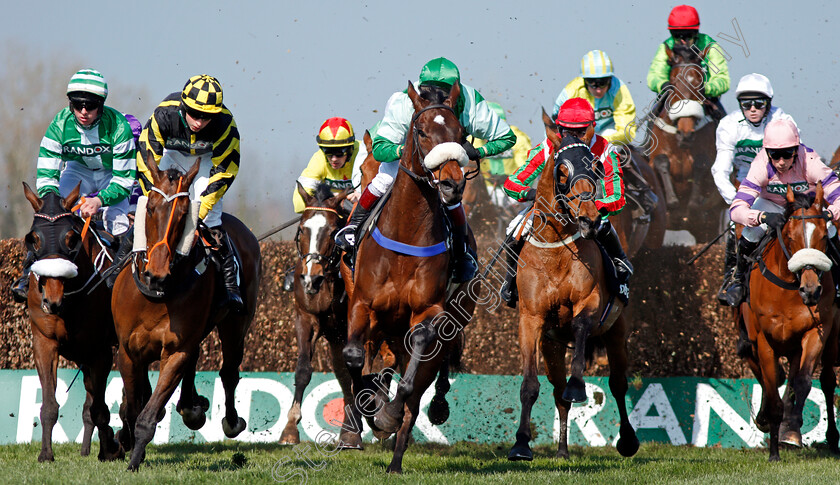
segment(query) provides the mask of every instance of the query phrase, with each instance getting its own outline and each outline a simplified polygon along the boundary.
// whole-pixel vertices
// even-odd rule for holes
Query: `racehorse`
[[[769,461],[779,461],[780,428],[784,419],[784,439],[801,440],[802,410],[811,389],[812,377],[818,358],[822,366],[820,381],[827,405],[828,421],[827,442],[832,453],[840,454],[833,402],[836,383],[834,369],[840,325],[837,321],[838,313],[834,301],[834,284],[830,268],[832,264],[825,252],[828,245],[826,204],[822,184],[818,182],[813,203],[806,194],[795,194],[789,185],[787,191],[786,223],[775,239],[767,239],[756,251],[757,264],[749,274],[749,300],[740,306],[752,348],[751,367],[763,389],[762,405],[754,420],[759,429],[770,434]],[[794,391],[786,395],[784,405],[777,390],[785,380],[779,359],[785,356],[789,364],[789,385]]]
[[[219,373],[224,388],[226,412],[221,424],[227,437],[236,437],[247,425],[234,408],[234,394],[239,378],[239,366],[243,358],[245,336],[255,311],[261,265],[259,245],[255,237],[241,221],[226,213],[222,215],[222,224],[240,256],[240,283],[245,309],[241,314],[213,308],[214,293],[221,290],[218,280],[222,276],[213,263],[208,261],[202,243],[192,245],[198,205],[190,203],[188,190],[199,169],[200,159],[184,174],[175,169],[160,171],[150,154],[148,162],[153,184],[146,203],[145,217],[138,213],[136,222],[143,221],[146,230],[135,230],[135,247],[145,248],[145,258],[136,255],[132,263],[125,266],[117,278],[113,291],[112,306],[119,347],[119,368],[125,387],[125,410],[124,426],[119,438],[125,449],[130,448],[133,442],[129,470],[137,470],[145,455],[145,447],[153,437],[156,425],[163,417],[164,407],[180,382],[183,387],[177,408],[188,428],[198,430],[205,424],[209,401],[196,393],[194,381],[200,342],[216,327],[222,347],[223,364]],[[160,371],[157,384],[153,392],[148,377],[148,365],[160,359]],[[201,230],[200,238],[209,246],[212,236]],[[176,258],[176,248],[189,256]]]
[[[523,373],[520,395],[522,407],[520,424],[508,459],[513,461],[534,459],[529,444],[531,437],[531,410],[539,394],[539,383],[537,377],[537,353],[540,349],[545,360],[548,378],[554,387],[554,398],[560,421],[560,434],[557,457],[568,458],[567,418],[572,402],[586,402],[587,396],[582,376],[585,367],[587,339],[599,338],[606,347],[610,370],[609,386],[618,407],[621,422],[617,449],[622,456],[633,456],[640,445],[627,414],[625,398],[628,387],[626,376],[628,361],[626,349],[627,328],[622,313],[623,305],[610,295],[604,262],[600,249],[594,240],[600,215],[594,202],[595,175],[592,169],[593,156],[587,146],[574,137],[560,139],[550,118],[543,111],[543,119],[552,150],[549,160],[555,162],[543,169],[538,182],[535,209],[542,223],[535,222],[520,254],[520,268],[517,280],[520,302],[519,336]],[[569,341],[574,345],[570,376],[566,383],[565,353]]]
[[[338,272],[340,254],[335,244],[334,233],[345,224],[347,215],[342,208],[342,203],[353,188],[334,196],[327,185],[321,184],[316,188],[314,196],[308,194],[299,183],[297,191],[306,203],[295,239],[298,255],[295,271],[295,325],[298,347],[298,358],[295,373],[295,388],[293,404],[288,414],[288,421],[280,439],[280,444],[298,444],[300,440],[298,425],[301,419],[301,405],[303,394],[311,379],[312,369],[311,363],[317,339],[322,335],[328,340],[333,369],[343,392],[345,404],[345,416],[338,446],[343,449],[362,449],[361,432],[361,418],[353,402],[350,376],[345,365],[342,352],[347,336],[347,302],[343,281]]]
[[[703,104],[708,102],[704,96],[704,73],[701,63],[708,53],[709,47],[702,54],[685,46],[678,45],[671,49],[666,47],[668,62],[671,66],[670,77],[671,86],[661,95],[661,111],[655,111],[646,150],[652,166],[660,177],[668,209],[672,211],[678,209],[682,210],[699,208],[707,202],[708,192],[715,189],[710,173],[711,164],[716,156],[715,145],[715,134],[717,122],[709,121],[704,112]],[[711,196],[712,202],[719,202],[719,198]]]
[[[409,126],[399,171],[390,193],[373,225],[373,237],[362,237],[358,244],[355,274],[355,287],[350,298],[348,318],[348,340],[343,353],[353,381],[353,394],[372,428],[397,433],[393,458],[387,470],[394,473],[402,472],[402,460],[411,431],[418,416],[421,396],[450,358],[450,352],[459,350],[461,330],[468,322],[475,307],[475,300],[466,294],[467,284],[458,285],[447,299],[450,254],[446,248],[447,226],[444,216],[445,207],[460,202],[465,182],[461,167],[468,161],[461,144],[464,131],[453,109],[460,94],[460,85],[456,82],[445,98],[433,92],[419,95],[410,82],[407,91],[415,110]],[[384,338],[393,352],[400,357],[403,371],[394,399],[383,405],[361,398],[372,390],[362,375],[365,358],[364,343]],[[444,422],[449,412],[444,400],[428,412],[433,423]],[[450,384],[444,377],[435,388],[439,394],[445,394]],[[389,239],[392,250],[382,246]],[[475,248],[475,240],[470,233],[470,244]],[[401,246],[394,249],[394,240]]]
[[[652,168],[645,162],[635,164],[658,198],[658,202],[652,214],[648,217],[644,217],[644,210],[641,205],[641,201],[634,200],[629,194],[625,195],[628,203],[620,213],[610,217],[610,221],[617,232],[628,257],[632,257],[643,247],[650,249],[657,249],[662,247],[666,229],[668,225],[668,213],[664,201],[664,194],[661,183]],[[634,150],[621,150],[620,157],[630,156],[641,157]]]
[[[98,428],[100,444],[99,460],[121,459],[124,455],[109,424],[110,412],[105,403],[105,391],[116,340],[110,309],[110,291],[102,282],[100,271],[111,265],[111,258],[99,236],[73,213],[74,206],[79,199],[79,185],[64,199],[51,192],[41,198],[24,182],[24,194],[35,211],[33,223],[25,238],[25,246],[38,257],[31,269],[28,296],[28,307],[33,338],[33,353],[43,395],[40,416],[42,431],[40,461],[53,461],[52,432],[58,418],[59,408],[55,395],[57,379],[56,375],[59,355],[77,364],[81,370],[87,395],[83,413],[84,431],[81,455],[89,455],[93,424]]]

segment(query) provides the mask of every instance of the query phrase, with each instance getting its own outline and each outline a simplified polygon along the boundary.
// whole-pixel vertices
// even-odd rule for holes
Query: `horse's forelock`
[[[334,196],[329,186],[323,183],[319,183],[316,187],[313,196],[316,198],[317,202],[322,204],[326,201]]]
[[[699,63],[702,59],[699,53],[690,47],[685,45],[677,44],[672,49],[675,58],[681,58],[684,62],[695,63]]]
[[[803,193],[794,193],[794,200],[793,204],[789,204],[789,210],[791,213],[797,210],[802,209],[806,209],[810,208],[813,204],[815,199],[815,194]]]
[[[440,87],[432,85],[421,85],[419,93],[421,98],[428,101],[432,104],[443,104],[448,98],[449,92]]]

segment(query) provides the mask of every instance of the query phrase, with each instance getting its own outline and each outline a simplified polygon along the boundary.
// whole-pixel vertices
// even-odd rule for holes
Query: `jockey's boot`
[[[228,235],[220,225],[211,229],[214,237],[218,243],[218,247],[214,249],[221,268],[224,291],[224,300],[220,302],[221,306],[228,306],[233,312],[241,314],[244,310],[244,304],[237,281],[237,265],[232,243]]]
[[[134,226],[132,225],[127,231],[120,236],[118,249],[114,257],[113,263],[105,280],[105,283],[108,288],[112,288],[114,286],[116,279],[125,263],[132,251],[134,239]]]
[[[737,260],[732,282],[725,291],[727,303],[734,307],[743,302],[746,295],[746,286],[745,282],[747,271],[750,265],[747,259],[753,252],[757,248],[758,244],[749,241],[742,236],[738,241]]]
[[[618,279],[621,284],[627,284],[634,270],[621,245],[618,235],[608,219],[602,219],[602,223],[597,232],[596,238],[606,251],[609,256],[613,261],[615,265]]]
[[[736,247],[736,238],[734,224],[730,224],[726,237],[724,264],[724,274],[723,283],[717,295],[718,301],[723,305],[728,305],[728,301],[726,297],[726,289],[729,285],[731,279],[737,262]]]
[[[518,300],[518,292],[516,284],[516,279],[519,255],[524,244],[524,238],[516,240],[511,237],[504,242],[509,245],[506,254],[506,274],[504,282],[500,290],[500,298],[505,301],[508,307],[515,308]]]
[[[11,289],[11,291],[14,301],[21,303],[27,302],[28,296],[28,288],[30,269],[35,260],[35,253],[31,251],[28,251],[22,263],[22,275],[19,279],[15,281]]]
[[[457,205],[448,207],[448,214],[453,226],[453,231],[452,252],[454,259],[453,281],[456,283],[463,283],[471,280],[475,277],[478,266],[476,261],[478,256],[473,249],[468,244],[468,233],[469,229],[467,224],[466,217],[462,204],[458,203]]]
[[[355,247],[356,241],[355,239],[358,228],[362,226],[366,220],[371,210],[379,199],[379,197],[370,192],[369,188],[366,188],[360,197],[359,200],[346,225],[335,234],[335,244],[342,250],[349,253]]]

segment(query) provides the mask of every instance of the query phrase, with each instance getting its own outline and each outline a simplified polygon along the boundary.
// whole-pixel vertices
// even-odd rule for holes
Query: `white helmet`
[[[769,80],[766,76],[756,73],[752,73],[742,77],[739,82],[736,89],[736,98],[740,98],[742,94],[751,93],[759,93],[772,100],[774,94],[773,89]]]

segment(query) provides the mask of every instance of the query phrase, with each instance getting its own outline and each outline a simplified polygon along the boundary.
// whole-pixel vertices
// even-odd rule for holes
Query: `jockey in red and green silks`
[[[602,136],[595,134],[595,119],[593,107],[588,101],[582,98],[572,98],[563,103],[559,110],[556,120],[561,138],[572,136],[589,146],[592,156],[600,161],[600,166],[596,166],[595,170],[598,175],[601,195],[595,202],[601,214],[601,224],[597,231],[597,238],[614,262],[622,285],[621,291],[630,293],[627,284],[633,272],[633,268],[622,248],[617,234],[610,223],[608,217],[620,213],[626,204],[620,159],[615,147]],[[542,143],[531,150],[528,163],[508,178],[504,186],[506,193],[512,198],[520,202],[535,201],[537,190],[531,187],[545,168],[553,148],[549,139],[545,139]],[[522,246],[523,238],[513,243],[509,255],[508,273],[505,284],[501,291],[501,297],[510,303],[515,300],[514,287],[516,261],[511,259],[518,254]],[[519,224],[526,223],[524,211],[508,228],[509,236],[517,231]]]
[[[705,84],[703,93],[718,110],[718,119],[725,115],[725,111],[719,100],[720,96],[730,89],[730,80],[727,62],[722,50],[714,39],[707,35],[699,32],[700,21],[696,9],[687,5],[680,5],[671,10],[668,20],[668,26],[671,36],[659,45],[647,75],[647,82],[649,89],[661,95],[670,84],[670,78],[671,68],[665,48],[672,49],[677,45],[689,46],[698,54],[709,48],[708,52],[702,63]],[[675,89],[683,89],[679,85]]]
[[[393,94],[386,105],[385,112],[373,142],[373,156],[380,163],[379,172],[363,192],[346,227],[336,234],[336,243],[346,251],[352,249],[355,244],[355,231],[363,222],[379,198],[387,192],[396,177],[407,133],[414,111],[413,105],[405,90]],[[463,146],[469,158],[476,161],[502,153],[514,146],[517,138],[510,126],[493,111],[480,93],[469,85],[461,84],[461,93],[454,110],[467,134],[477,138],[487,140],[486,144],[477,149],[465,140]],[[455,282],[468,281],[474,277],[477,267],[472,249],[466,244],[468,228],[462,205],[459,203],[448,208],[448,213],[453,225],[453,255],[455,259]],[[422,68],[418,85],[421,93],[425,90],[438,90],[448,93],[456,81],[460,83],[460,74],[456,65],[446,58],[441,57],[429,61]]]

